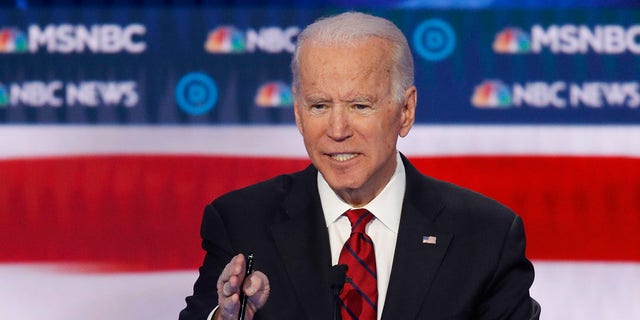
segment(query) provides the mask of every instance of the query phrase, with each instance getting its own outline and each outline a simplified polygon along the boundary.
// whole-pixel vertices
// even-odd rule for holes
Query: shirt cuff
[[[207,318],[207,320],[212,320],[212,318],[215,312],[218,308],[220,306],[216,306],[211,312]]]

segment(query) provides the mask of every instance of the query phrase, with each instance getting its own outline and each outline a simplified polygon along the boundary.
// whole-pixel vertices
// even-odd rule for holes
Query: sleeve
[[[534,278],[534,271],[532,263],[525,256],[525,240],[524,227],[520,217],[515,216],[503,243],[499,261],[493,277],[489,285],[485,291],[478,309],[477,319],[511,319],[515,320],[528,319],[539,319],[540,307],[530,296],[529,290]]]
[[[234,254],[223,220],[214,205],[210,204],[205,209],[201,229],[202,246],[205,251],[205,257],[202,265],[199,269],[199,276],[194,285],[193,294],[185,299],[187,304],[186,308],[181,311],[179,315],[179,320],[207,320],[216,306],[218,301],[216,285],[219,276],[227,263],[230,261]]]

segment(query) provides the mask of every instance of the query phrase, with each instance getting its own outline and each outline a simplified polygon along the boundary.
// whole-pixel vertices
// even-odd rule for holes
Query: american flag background
[[[324,7],[286,9],[182,6],[157,8],[99,6],[81,10],[19,1],[0,10],[0,112],[0,319],[175,319],[185,304],[204,254],[200,247],[199,228],[204,206],[220,194],[284,173],[302,169],[310,163],[293,119],[290,103],[287,42],[251,47],[247,37],[277,34],[293,43],[297,31],[320,16],[348,8],[337,0]],[[414,8],[405,3],[389,1],[397,6],[367,9],[393,20],[406,33],[415,56],[419,114],[416,125],[398,147],[423,173],[478,191],[509,206],[523,218],[527,237],[527,256],[534,262],[536,277],[530,294],[542,305],[542,319],[640,319],[640,87],[637,82],[640,67],[640,7],[624,1],[603,9],[594,0],[589,8],[511,8],[499,0],[482,7],[438,7]],[[448,24],[457,40],[447,57],[438,57],[419,37],[436,21]],[[525,32],[532,45],[528,52],[499,53],[491,44],[516,25]],[[603,46],[590,42],[572,52],[566,38],[553,47],[553,26],[590,32]],[[92,29],[130,37],[119,47],[91,39]],[[241,54],[223,44],[237,34],[245,36]],[[209,79],[183,91],[180,84],[194,79],[192,71]],[[535,52],[536,27],[546,32],[540,52]],[[624,31],[624,38],[608,38],[597,26],[609,26],[612,34]],[[67,35],[48,43],[46,33]],[[435,44],[451,35],[430,35]],[[625,48],[617,47],[615,39],[625,39]],[[84,31],[89,40],[78,40]],[[71,47],[70,34],[78,39]]]

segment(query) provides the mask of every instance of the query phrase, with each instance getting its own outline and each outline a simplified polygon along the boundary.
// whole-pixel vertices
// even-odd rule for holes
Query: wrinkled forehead
[[[361,42],[345,45],[307,44],[301,52],[299,74],[300,78],[299,87],[299,93],[306,97],[324,99],[328,97],[341,100],[374,100],[373,98],[389,94],[391,85],[391,60],[383,42],[377,41],[361,41]]]

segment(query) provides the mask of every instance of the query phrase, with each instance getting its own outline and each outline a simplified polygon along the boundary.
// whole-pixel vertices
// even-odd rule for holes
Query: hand
[[[238,254],[227,264],[219,277],[217,282],[218,304],[218,308],[213,318],[217,320],[237,320],[240,305],[240,287],[243,283],[245,272],[245,258],[243,254]],[[245,320],[252,320],[258,309],[262,307],[267,301],[270,291],[269,281],[266,275],[259,271],[255,271],[249,275],[244,283],[244,294],[248,297],[247,302],[247,307],[245,315]]]

